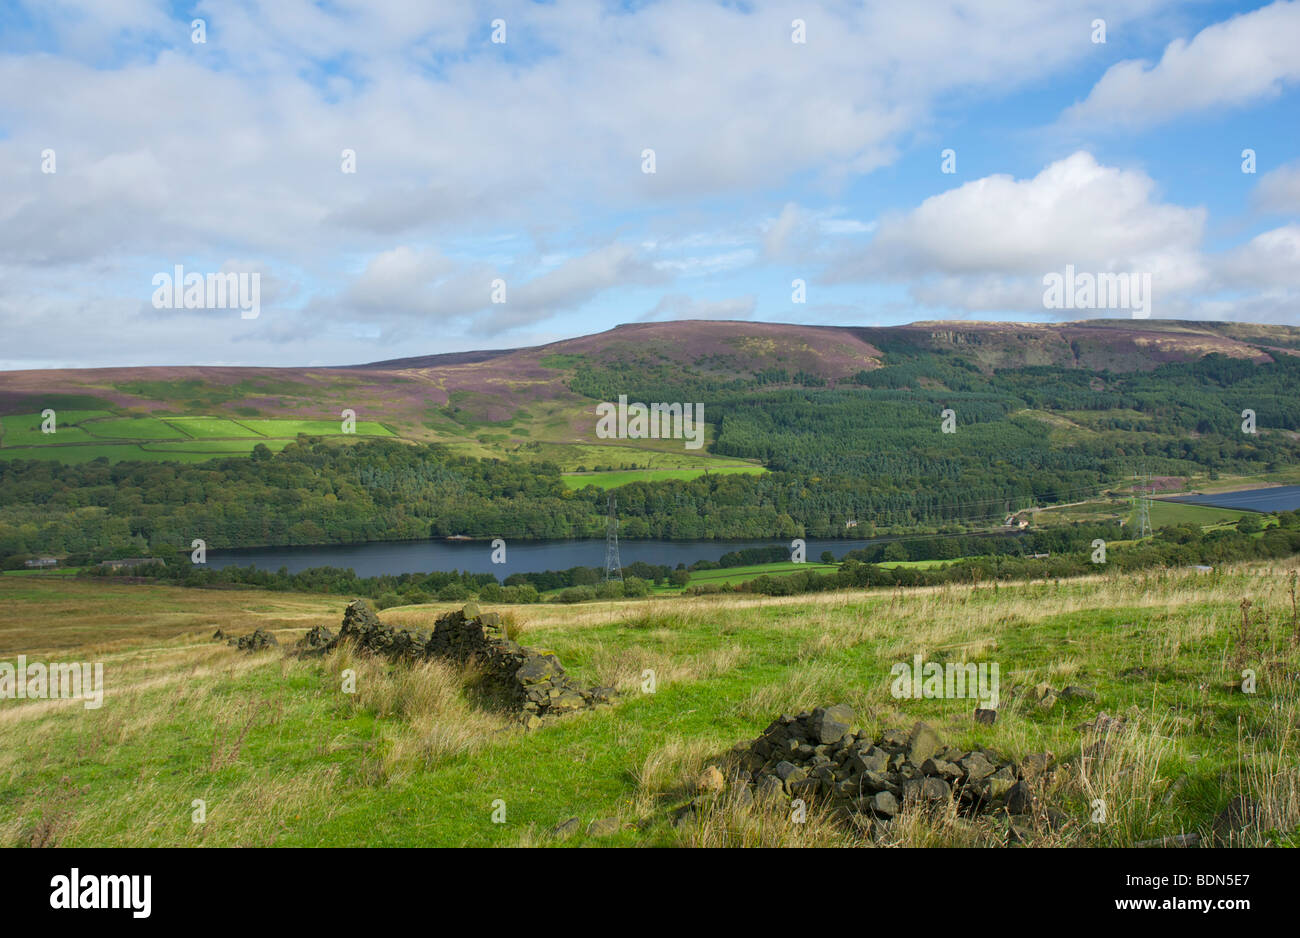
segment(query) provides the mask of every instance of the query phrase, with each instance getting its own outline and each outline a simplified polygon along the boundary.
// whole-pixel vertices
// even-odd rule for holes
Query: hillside
[[[569,470],[600,462],[614,468],[708,465],[707,451],[683,460],[680,447],[657,441],[619,441],[616,450],[594,436],[596,389],[582,379],[593,372],[617,375],[629,387],[648,391],[691,390],[769,392],[785,388],[854,386],[863,374],[890,368],[911,370],[890,381],[889,387],[959,390],[937,365],[988,377],[997,370],[1036,367],[1121,375],[1149,372],[1167,364],[1195,362],[1213,354],[1261,364],[1300,355],[1300,328],[1171,321],[1094,320],[1057,324],[926,322],[894,327],[828,327],[748,322],[694,321],[631,324],[534,348],[442,354],[327,368],[154,367],[0,372],[0,415],[26,415],[26,421],[0,437],[0,456],[52,455],[48,444],[96,443],[100,450],[62,449],[64,458],[157,459],[182,451],[194,459],[217,453],[247,453],[257,441],[277,449],[301,431],[328,435],[346,408],[376,432],[418,441],[447,443],[466,455],[522,454],[551,459]],[[223,433],[190,434],[173,424],[86,425],[85,439],[31,439],[37,415],[49,406],[93,418],[182,415],[229,418],[239,424]],[[270,425],[249,433],[244,421],[321,420],[316,426]],[[199,446],[166,445],[159,440],[203,439]],[[715,409],[706,418],[716,431]]]
[[[523,643],[553,649],[572,675],[619,690],[615,706],[552,719],[532,732],[474,695],[473,673],[436,660],[395,665],[346,647],[320,657],[297,657],[292,646],[309,628],[338,628],[346,597],[0,577],[0,601],[12,612],[0,629],[0,650],[105,662],[105,706],[86,710],[80,700],[10,702],[0,721],[12,744],[0,769],[0,846],[539,845],[941,845],[1122,846],[1186,834],[1210,843],[1296,844],[1300,782],[1291,752],[1297,718],[1295,626],[1288,593],[1295,560],[1278,565],[1238,565],[1207,577],[1185,570],[991,586],[837,592],[803,597],[739,597],[503,608]],[[778,715],[838,703],[850,704],[863,731],[872,735],[924,721],[959,751],[984,746],[1025,767],[1045,752],[1049,769],[1031,782],[1036,808],[1027,815],[967,814],[954,798],[931,808],[905,800],[903,813],[857,826],[834,822],[827,800],[815,801],[806,823],[790,823],[790,802],[746,798],[737,786],[679,818],[709,763],[758,736]],[[891,667],[914,657],[1000,665],[1001,697],[994,725],[974,721],[974,700],[901,698],[891,693]],[[395,607],[381,613],[387,624],[425,629],[451,605]],[[211,639],[216,628],[239,637],[261,628],[278,637],[279,647],[250,653]],[[1237,794],[1258,806],[1238,829],[1220,819]],[[356,670],[356,694],[340,693],[343,669]],[[1241,667],[1258,673],[1258,688],[1242,693]],[[1251,629],[1243,633],[1239,603],[1252,600]],[[206,822],[190,821],[195,798],[205,800]],[[1038,685],[1072,692],[1039,700]],[[491,823],[498,798],[506,808],[502,822]]]

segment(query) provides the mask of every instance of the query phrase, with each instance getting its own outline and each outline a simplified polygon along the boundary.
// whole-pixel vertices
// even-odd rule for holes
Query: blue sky
[[[1153,280],[1151,317],[1300,323],[1299,0],[1264,3],[1133,2],[663,3],[196,3],[0,3],[0,368],[165,364],[330,365],[474,348],[526,346],[636,321],[707,318],[870,326],[934,319],[1044,320],[1128,314],[1125,310],[1046,310],[1042,277],[1071,265],[1081,271],[1147,273]],[[189,272],[256,271],[263,287],[257,319],[226,309],[155,309],[152,277],[180,264]],[[945,149],[955,151],[956,173],[940,171]],[[1242,173],[1244,149],[1255,151],[1256,173]],[[356,173],[342,172],[344,149],[356,152]],[[792,302],[793,280],[806,283],[806,303]],[[492,42],[495,19],[505,20],[505,42]],[[644,149],[654,149],[655,173],[643,172]],[[496,280],[505,282],[505,303],[491,302]]]

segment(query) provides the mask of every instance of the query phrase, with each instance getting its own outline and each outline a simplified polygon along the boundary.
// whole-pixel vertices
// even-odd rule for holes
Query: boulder
[[[934,777],[922,777],[903,782],[903,796],[905,801],[913,801],[933,803],[950,800],[951,794],[951,789],[947,782],[942,779]]]
[[[917,722],[913,727],[906,741],[906,761],[915,766],[919,767],[941,747],[941,740],[937,733],[928,725],[923,722]]]
[[[696,782],[696,790],[701,793],[720,792],[726,790],[726,781],[720,769],[716,766],[710,764],[701,774]]]
[[[848,704],[839,704],[826,708],[818,708],[812,712],[811,727],[812,737],[822,744],[832,744],[838,742],[851,730],[855,715],[853,710]]]
[[[572,817],[555,825],[549,832],[551,836],[557,839],[561,839],[566,838],[576,832],[580,826],[580,821],[578,817]]]
[[[618,818],[614,817],[593,820],[588,826],[586,832],[588,837],[602,837],[611,835],[617,832],[622,828]]]
[[[896,797],[888,791],[880,791],[870,797],[867,801],[867,807],[878,815],[886,817],[894,817],[900,812],[900,806]]]

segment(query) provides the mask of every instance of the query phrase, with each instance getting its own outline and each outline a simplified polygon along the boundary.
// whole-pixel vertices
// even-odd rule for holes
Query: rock
[[[1042,682],[1032,687],[1031,694],[1034,700],[1040,702],[1045,698],[1049,696],[1055,697],[1055,690],[1046,682]]]
[[[998,768],[981,752],[976,751],[969,754],[958,764],[966,779],[970,781],[983,779],[993,774]]]
[[[327,628],[323,626],[317,626],[308,631],[298,642],[296,647],[302,651],[317,652],[323,652],[331,646],[335,640],[334,634]]]
[[[868,791],[889,791],[897,795],[901,789],[901,778],[887,773],[865,772],[861,777],[860,786]]]
[[[529,655],[515,673],[515,679],[521,684],[525,686],[547,682],[562,674],[562,669],[557,658],[552,655]]]
[[[1027,755],[1019,763],[1019,773],[1021,778],[1032,781],[1045,773],[1051,764],[1051,756],[1047,753],[1032,753]]]
[[[721,792],[726,789],[726,781],[720,769],[716,766],[710,765],[704,769],[696,782],[696,791],[702,793]]]
[[[974,713],[974,719],[977,724],[987,725],[991,725],[995,724],[998,712],[994,709],[987,709],[977,708]]]
[[[941,743],[937,731],[920,721],[908,733],[886,729],[874,743],[866,733],[833,727],[825,734],[828,722],[850,725],[851,715],[828,707],[794,715],[784,714],[751,742],[738,744],[708,768],[715,768],[738,802],[757,798],[767,802],[796,798],[821,801],[832,819],[849,823],[856,829],[877,832],[909,802],[930,806],[951,803],[955,796],[963,816],[992,812],[1044,815],[1049,824],[1065,824],[1065,816],[1049,806],[1037,806],[1028,782],[1051,770],[1051,754],[1031,754],[1023,758],[1021,767],[989,747],[968,751]],[[718,804],[718,790],[696,797],[688,809],[699,812]],[[717,780],[706,768],[710,781],[699,789],[711,789]],[[821,742],[826,737],[839,737],[833,742]]]
[[[586,832],[587,836],[592,837],[603,837],[611,835],[618,832],[621,828],[619,819],[614,817],[593,820],[588,826]]]
[[[792,798],[810,799],[818,795],[821,790],[822,784],[819,779],[807,777],[797,778],[792,777],[786,780],[785,788],[788,795]]]
[[[273,634],[262,629],[257,629],[250,635],[229,640],[228,644],[234,646],[243,651],[257,651],[278,645],[278,641]]]
[[[1127,722],[1121,717],[1111,717],[1104,711],[1100,711],[1093,720],[1075,726],[1076,731],[1086,734],[1105,736],[1123,729]]]
[[[1073,699],[1081,699],[1093,701],[1097,700],[1097,693],[1091,688],[1075,685],[1069,685],[1063,689],[1060,695],[1062,699],[1070,700]]]
[[[894,817],[899,813],[900,809],[899,803],[896,797],[888,791],[880,791],[870,797],[867,801],[867,807],[876,814],[886,817]]]
[[[951,794],[951,789],[947,782],[940,778],[925,776],[920,778],[909,780],[903,784],[903,794],[904,800],[913,800],[921,802],[937,802],[950,800]]]
[[[860,750],[849,757],[848,764],[853,772],[872,772],[881,773],[887,771],[889,762],[889,754],[882,749],[874,746],[864,750]]]
[[[908,735],[906,731],[899,729],[886,729],[883,733],[880,742],[881,745],[890,749],[900,749],[906,746],[908,741]]]
[[[578,817],[571,817],[553,827],[549,832],[552,837],[558,839],[566,838],[576,832],[580,826],[580,821]]]
[[[568,677],[555,654],[523,646],[505,637],[496,613],[481,614],[474,603],[437,617],[432,632],[419,629],[394,629],[383,624],[364,600],[355,600],[347,605],[338,637],[327,639],[326,649],[337,647],[341,642],[351,642],[359,648],[392,660],[417,660],[440,656],[463,666],[472,663],[483,674],[479,687],[521,716],[524,725],[534,729],[545,717],[608,705],[618,697],[613,687],[584,687]]]
[[[941,746],[941,741],[937,733],[929,726],[922,722],[918,722],[913,727],[907,739],[907,761],[918,768],[924,761],[932,756]]]
[[[1030,788],[1024,781],[1018,781],[1008,790],[1006,798],[1006,807],[1008,812],[1013,815],[1028,814],[1032,811],[1034,803],[1034,797]]]
[[[783,760],[774,767],[774,773],[783,783],[793,776],[801,778],[807,774],[805,770],[788,761]]]
[[[986,780],[988,785],[987,792],[989,798],[996,801],[1004,798],[1016,783],[1016,779],[1013,770],[1007,766],[1003,766]]]
[[[1056,703],[1058,698],[1055,694],[1049,693],[1043,697],[1038,701],[1038,705],[1041,709],[1048,710],[1052,709]]]
[[[818,708],[812,712],[811,728],[814,738],[822,744],[832,744],[841,740],[851,729],[855,716],[853,709],[848,704],[839,704],[826,708]]]
[[[957,780],[962,777],[962,770],[954,764],[941,759],[929,758],[920,767],[923,775],[939,777],[951,781]]]

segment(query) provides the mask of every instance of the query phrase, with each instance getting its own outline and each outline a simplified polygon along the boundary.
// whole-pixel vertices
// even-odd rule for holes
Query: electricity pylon
[[[1136,519],[1137,536],[1139,539],[1151,536],[1152,532],[1150,518],[1150,504],[1151,478],[1149,474],[1144,474],[1140,477],[1135,473],[1134,498],[1134,504]]]
[[[608,499],[608,514],[606,540],[605,573],[606,581],[623,579],[619,554],[615,497],[611,494]]]

